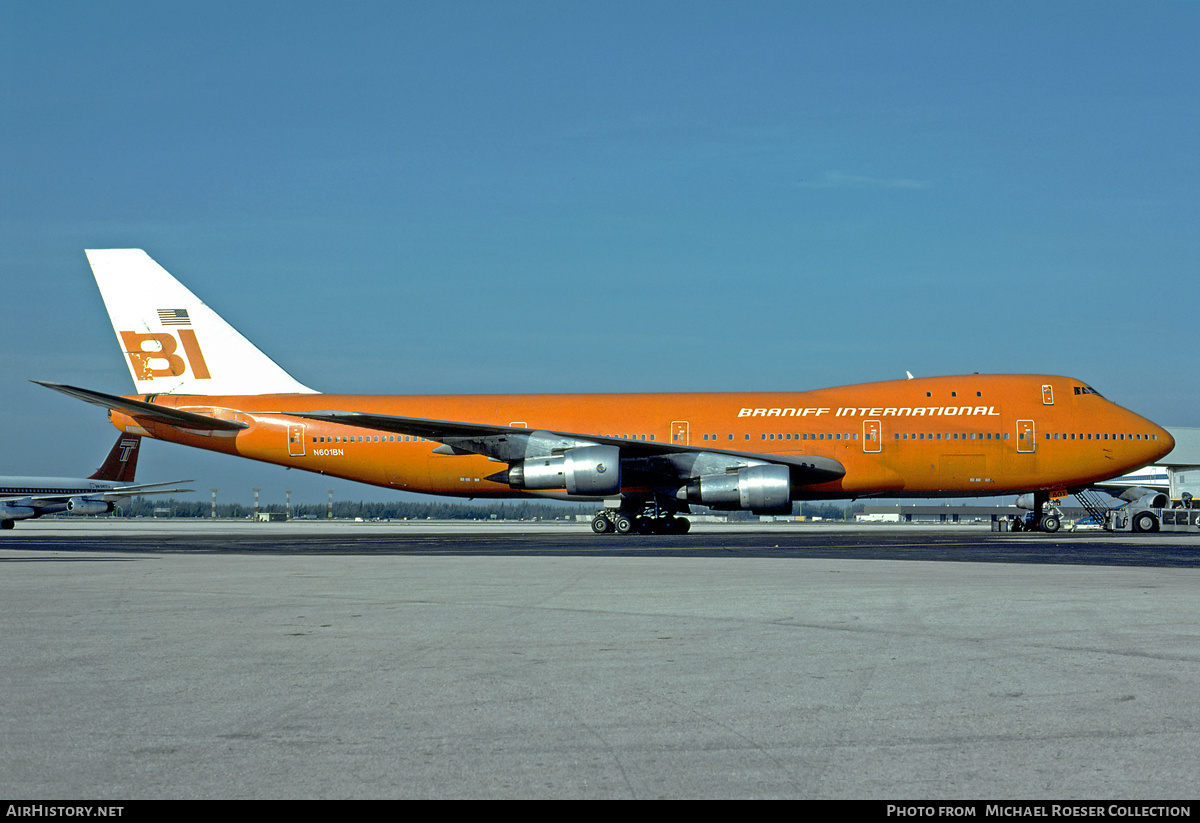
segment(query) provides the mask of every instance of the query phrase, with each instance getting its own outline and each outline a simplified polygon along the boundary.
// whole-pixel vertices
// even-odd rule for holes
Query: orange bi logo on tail
[[[185,374],[189,364],[195,379],[210,379],[211,377],[193,329],[181,328],[177,330],[178,338],[172,332],[142,333],[121,330],[120,335],[134,373],[138,380],[152,380],[158,377],[177,377]],[[183,355],[177,352],[182,344]]]

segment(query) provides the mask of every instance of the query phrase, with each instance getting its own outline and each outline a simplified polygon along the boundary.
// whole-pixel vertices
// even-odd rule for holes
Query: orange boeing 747
[[[595,532],[686,532],[691,504],[726,510],[787,513],[795,500],[1033,494],[1041,529],[1058,529],[1057,516],[1043,510],[1051,497],[1140,468],[1171,452],[1174,440],[1162,427],[1107,400],[1082,380],[1054,375],[967,375],[908,379],[799,392],[528,395],[381,396],[321,394],[297,382],[140,249],[86,251],[138,394],[119,396],[53,383],[42,384],[109,410],[111,420],[120,431],[399,490],[478,499],[534,495],[602,504],[592,524]]]

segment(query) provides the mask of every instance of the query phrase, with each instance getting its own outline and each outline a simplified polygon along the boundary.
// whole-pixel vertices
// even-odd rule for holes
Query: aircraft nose
[[[1134,431],[1140,432],[1144,440],[1145,462],[1149,464],[1157,461],[1171,452],[1175,446],[1175,439],[1166,429],[1151,421],[1138,415],[1133,415],[1136,427]]]
[[[1153,431],[1162,450],[1154,459],[1157,460],[1169,454],[1175,448],[1175,439],[1167,430],[1162,427],[1152,423]]]

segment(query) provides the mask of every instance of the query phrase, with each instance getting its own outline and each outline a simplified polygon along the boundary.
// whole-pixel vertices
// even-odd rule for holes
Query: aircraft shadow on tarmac
[[[1140,535],[1134,540],[1097,535],[1017,535],[990,533],[954,534],[748,532],[744,533],[596,538],[591,532],[577,534],[509,533],[502,535],[471,534],[351,535],[222,534],[218,533],[151,536],[53,536],[44,534],[29,538],[10,533],[0,540],[0,550],[36,552],[38,556],[6,557],[0,552],[0,562],[39,560],[128,560],[139,556],[179,554],[400,556],[621,557],[668,557],[892,560],[1158,567],[1200,567],[1200,545],[1182,535]]]

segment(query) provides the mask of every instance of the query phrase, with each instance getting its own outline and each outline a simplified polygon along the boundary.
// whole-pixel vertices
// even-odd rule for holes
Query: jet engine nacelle
[[[0,503],[0,520],[20,520],[34,518],[38,516],[37,510],[32,507]]]
[[[1126,499],[1130,501],[1130,511],[1149,508],[1166,508],[1168,505],[1168,496],[1161,492],[1156,492],[1142,488],[1132,489],[1121,495],[1121,499]],[[1125,496],[1131,492],[1138,492],[1141,494]]]
[[[514,488],[534,490],[565,489],[570,495],[611,496],[619,494],[621,489],[620,447],[599,445],[578,447],[566,450],[562,456],[531,458],[512,464],[506,474],[508,484]]]
[[[79,497],[73,497],[68,500],[67,505],[67,510],[73,514],[86,515],[104,514],[113,511],[113,504],[108,502]]]
[[[1165,508],[1168,504],[1168,498],[1166,494],[1142,487],[1131,487],[1122,492],[1120,499],[1125,500],[1132,504],[1130,509],[1145,508]]]
[[[680,497],[688,501],[697,502],[715,509],[747,509],[762,513],[781,513],[791,511],[790,488],[790,472],[788,467],[779,465],[759,465],[740,469],[736,472],[719,475],[707,475],[692,479],[681,491]]]

